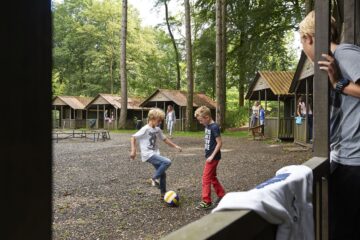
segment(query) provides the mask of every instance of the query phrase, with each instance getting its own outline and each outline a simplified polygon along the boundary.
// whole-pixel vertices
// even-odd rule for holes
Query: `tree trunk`
[[[115,93],[114,92],[114,87],[113,72],[113,55],[111,55],[110,62],[109,70],[110,78],[110,83],[111,87],[110,85],[111,90],[111,94]]]
[[[238,89],[239,93],[239,107],[243,107],[244,106],[244,102],[245,88],[244,84],[245,80],[244,78],[244,74],[241,72],[240,74],[239,85]]]
[[[190,8],[189,0],[184,0],[185,10],[185,15],[186,37],[186,53],[187,75],[187,99],[186,120],[186,131],[190,131],[192,129],[193,111],[193,92],[194,84],[193,77],[192,56],[191,30]]]
[[[127,94],[127,85],[126,64],[126,51],[127,29],[127,0],[122,0],[122,17],[121,38],[121,52],[120,67],[121,89],[121,107],[120,116],[119,127],[121,128],[125,128],[126,124],[127,114],[127,101],[128,103]]]
[[[224,130],[225,110],[225,94],[224,83],[225,79],[223,78],[224,74],[224,67],[223,69],[224,64],[223,59],[224,59],[223,54],[224,47],[223,46],[224,42],[223,33],[224,33],[223,29],[223,12],[222,8],[224,7],[224,0],[216,0],[216,100],[217,104],[216,113],[216,121],[220,126],[222,131]]]
[[[168,10],[167,0],[164,1],[165,9],[165,14],[166,22],[169,33],[169,34],[171,38],[175,53],[176,57],[177,76],[177,85],[176,89],[179,90],[180,90],[180,83],[181,79],[180,72],[179,55],[175,40],[175,39],[172,33],[169,21]]]
[[[226,108],[226,63],[227,44],[226,35],[226,0],[222,0],[222,10],[221,8],[222,14],[221,22],[222,28],[222,54],[221,58],[222,66],[222,72],[223,92],[224,99],[223,100],[224,105],[223,110],[224,110],[223,117],[223,118],[225,122]]]

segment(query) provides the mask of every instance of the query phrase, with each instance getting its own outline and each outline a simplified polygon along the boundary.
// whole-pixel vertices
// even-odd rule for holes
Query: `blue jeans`
[[[153,179],[160,179],[160,190],[162,194],[166,193],[166,174],[165,172],[167,168],[171,165],[171,160],[167,158],[155,154],[146,161],[150,163],[154,166],[154,167],[156,170],[153,176]]]

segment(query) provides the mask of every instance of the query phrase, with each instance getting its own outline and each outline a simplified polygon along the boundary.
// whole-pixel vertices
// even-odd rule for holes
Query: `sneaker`
[[[203,201],[201,202],[200,202],[198,206],[197,205],[196,209],[201,210],[203,210],[212,209],[213,205],[212,207],[212,203],[207,203]]]
[[[160,187],[160,183],[159,179],[152,179],[151,177],[150,182],[151,180],[151,185],[152,187],[156,187],[159,188]]]
[[[214,205],[218,205],[219,203],[222,199],[222,197],[218,197],[214,202]]]

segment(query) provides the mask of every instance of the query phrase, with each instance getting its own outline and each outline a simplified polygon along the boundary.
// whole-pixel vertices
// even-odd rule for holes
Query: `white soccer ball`
[[[179,206],[179,197],[177,193],[173,191],[169,191],[165,193],[164,197],[164,201],[170,206],[175,207]]]

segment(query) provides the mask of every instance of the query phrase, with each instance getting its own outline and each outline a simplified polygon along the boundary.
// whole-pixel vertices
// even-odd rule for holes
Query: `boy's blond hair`
[[[194,114],[194,115],[196,118],[199,117],[203,117],[207,116],[211,117],[211,112],[209,108],[205,106],[200,106],[202,107],[197,108]]]
[[[315,11],[313,10],[303,19],[299,25],[299,30],[301,38],[308,34],[309,35],[313,37],[315,36]],[[339,41],[339,37],[336,25],[336,21],[334,17],[331,17],[331,27],[330,25],[331,31],[331,41],[335,43],[338,43]]]
[[[165,115],[164,111],[158,108],[153,108],[149,111],[148,116],[148,121],[151,120],[157,119],[164,120],[165,116]]]

